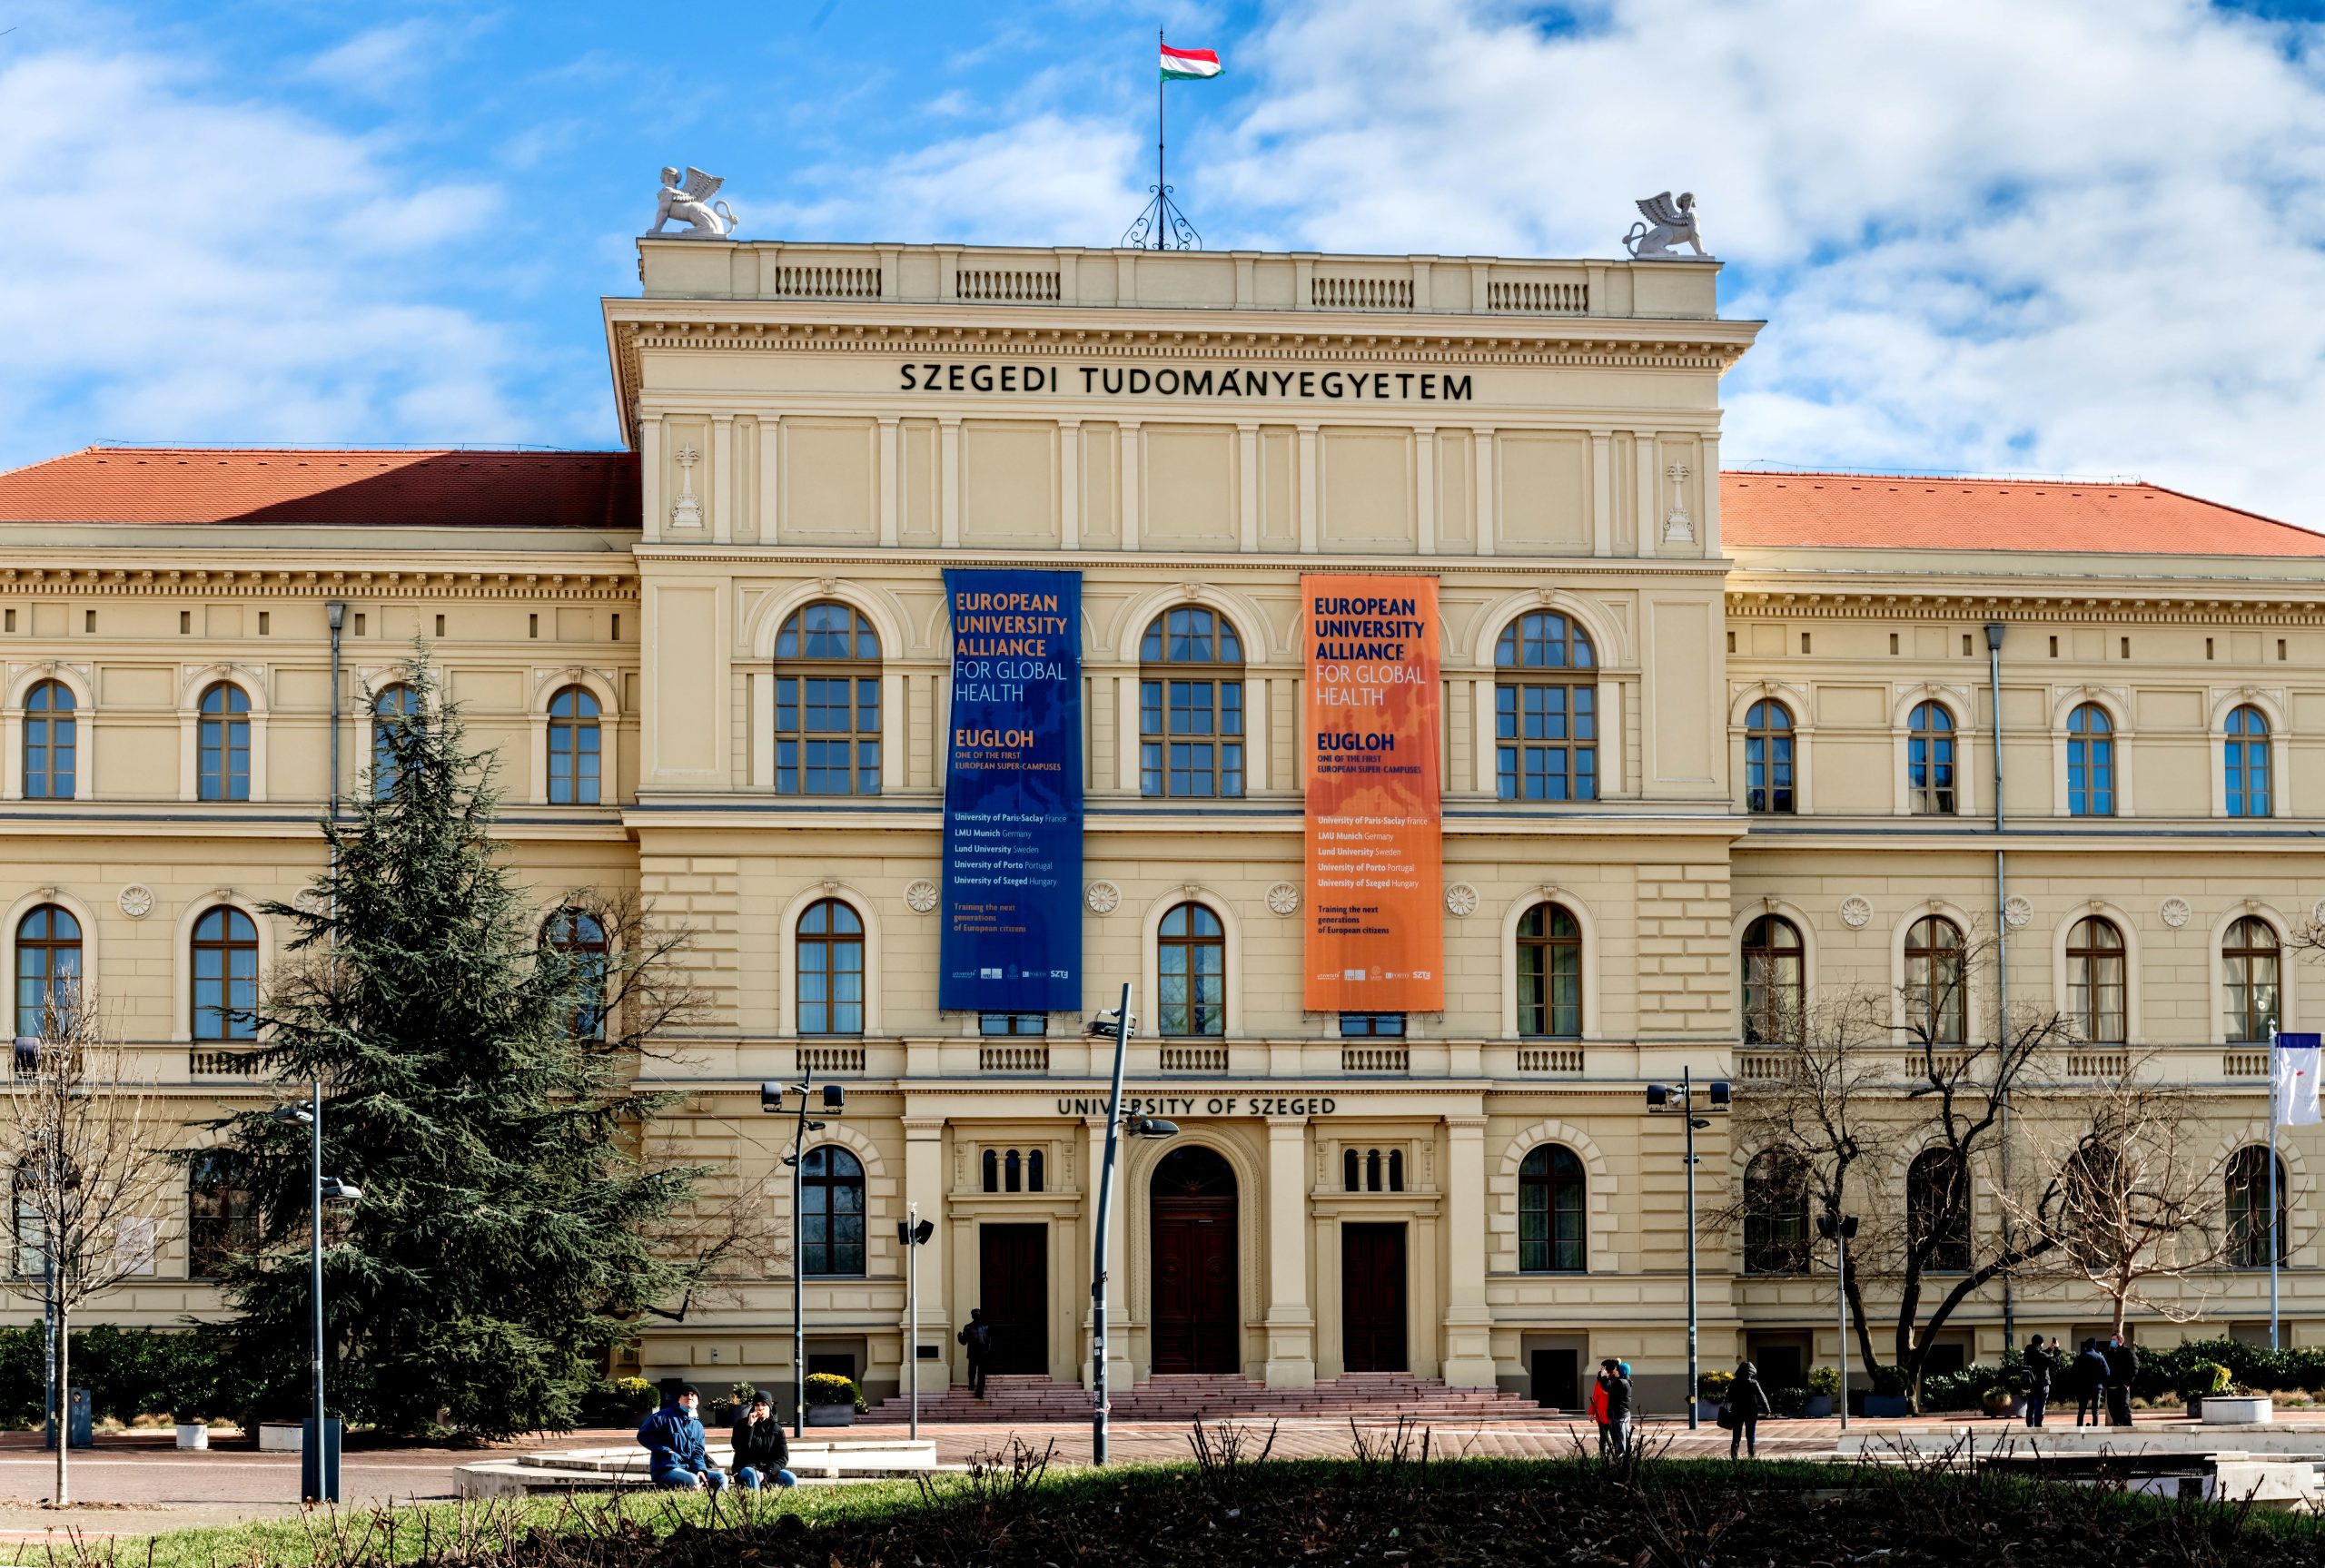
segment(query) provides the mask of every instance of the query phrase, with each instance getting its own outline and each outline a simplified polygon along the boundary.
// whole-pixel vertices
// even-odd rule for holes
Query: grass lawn
[[[2325,1525],[2233,1505],[2155,1500],[2103,1487],[2044,1484],[1979,1470],[1795,1462],[1441,1460],[1394,1443],[1352,1461],[1266,1462],[1233,1439],[1200,1444],[1196,1463],[1051,1473],[1037,1456],[1021,1453],[962,1477],[727,1496],[636,1494],[365,1511],[26,1550],[18,1561],[59,1568],[385,1568],[391,1563],[506,1568],[2325,1568]]]

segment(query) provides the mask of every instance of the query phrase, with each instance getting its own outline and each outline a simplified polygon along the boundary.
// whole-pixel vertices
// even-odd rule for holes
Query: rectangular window
[[[271,612],[265,611],[260,611],[258,615],[258,627],[259,635],[263,636],[271,635]]]
[[[2048,640],[2049,646],[2049,657],[2055,658],[2059,656],[2059,638],[2055,636],[2051,636]]]
[[[528,616],[529,626],[528,635],[529,638],[538,639],[539,633],[539,617],[538,614],[532,614]]]
[[[446,618],[444,615],[439,614],[434,616],[435,636],[440,638],[443,637],[446,634]]]
[[[84,610],[84,633],[94,634],[97,629],[97,614],[94,609]]]
[[[358,612],[354,616],[354,636],[361,637],[365,635],[367,618],[365,613]]]
[[[1736,650],[1736,636],[1735,632],[1731,630],[1726,634],[1726,652],[1733,655]],[[13,611],[10,611],[11,629],[13,629]]]
[[[1974,654],[1972,635],[1964,634],[1962,637],[1962,653],[1964,656],[1970,656]]]
[[[14,608],[7,608],[5,613],[5,630],[12,634],[17,630],[17,611]],[[2281,651],[2282,645],[2280,641],[2280,646]]]
[[[2127,636],[2123,636],[2120,643],[2120,656],[2127,661],[2132,656],[2131,651],[2131,639]],[[2210,642],[2208,638],[2208,657]]]
[[[2208,661],[2214,659],[2214,638],[2208,637],[2204,639],[2205,656]]]
[[[1406,1014],[1400,1013],[1344,1012],[1339,1015],[1340,1036],[1343,1038],[1403,1038],[1406,1033]]]
[[[2276,644],[2276,656],[2280,662],[2284,662],[2287,657],[2287,639],[2278,638]]]
[[[618,642],[621,639],[621,616],[619,613],[615,613],[610,616],[611,626],[611,640]]]
[[[1804,631],[1800,636],[1800,651],[1804,656],[1811,654],[1811,634]]]
[[[1888,634],[1888,651],[1893,656],[1900,654],[1900,635],[1894,631]]]
[[[179,611],[179,631],[181,635],[190,635],[192,630],[191,611],[183,610]]]
[[[1040,1037],[1046,1034],[1047,1015],[1044,1012],[996,1011],[986,1011],[979,1013],[979,1033],[986,1037]]]

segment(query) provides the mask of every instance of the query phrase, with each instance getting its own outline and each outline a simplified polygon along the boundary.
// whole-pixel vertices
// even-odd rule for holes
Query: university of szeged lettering
[[[923,1386],[960,1376],[954,1333],[978,1305],[997,1321],[999,1371],[1084,1376],[1092,1210],[1111,1048],[1083,1024],[1133,985],[1132,1102],[1181,1132],[1127,1145],[1111,1250],[1118,1379],[1238,1373],[1277,1387],[1385,1369],[1572,1405],[1578,1369],[1619,1355],[1667,1402],[1685,1366],[1682,1125],[1646,1112],[1646,1085],[1780,1073],[1777,1001],[1854,987],[1895,998],[1933,950],[2007,935],[2011,1000],[2072,1016],[2053,1079],[2102,1076],[2135,1056],[2204,1090],[2224,1149],[2266,1140],[2266,1028],[2325,1025],[2325,978],[2290,950],[2325,891],[2325,538],[2152,487],[1721,471],[1719,384],[1759,329],[1717,313],[1717,263],[860,246],[644,239],[639,294],[604,301],[621,451],[559,453],[89,449],[0,477],[0,767],[9,873],[0,961],[19,981],[79,964],[183,1106],[191,1145],[217,1107],[256,1098],[208,975],[274,962],[283,933],[259,904],[296,894],[324,860],[314,822],[331,789],[360,790],[370,719],[418,633],[503,764],[510,854],[547,910],[572,886],[631,886],[687,927],[708,1011],[654,1080],[692,1091],[658,1134],[792,1235],[791,1183],[757,1085],[805,1073],[848,1090],[807,1159],[807,1354],[893,1392],[904,1364],[905,1204],[937,1224],[920,1264]],[[1751,1353],[1778,1378],[1834,1361],[1831,1273],[1791,1274],[1717,1226],[1700,1238],[1706,1361]],[[680,1322],[646,1327],[641,1370],[769,1381],[789,1367],[789,1280],[779,1261]],[[118,1292],[112,1317],[158,1325],[218,1309],[204,1275],[239,1211],[230,1173],[199,1163],[147,1277]],[[2286,1135],[2285,1309],[2296,1341],[2322,1323],[2309,1129]],[[2251,1247],[2180,1290],[2211,1327],[2142,1322],[2146,1336],[2259,1331],[2268,1277]],[[2086,1333],[2102,1304],[2061,1284],[2027,1284],[2012,1305],[2019,1332]],[[1700,1202],[1716,1210],[1758,1153],[1707,1117]],[[1995,1358],[2003,1303],[1980,1291],[1944,1331],[1947,1356]],[[955,648],[956,594],[1036,595],[977,604],[992,647]],[[1913,1149],[1897,1149],[1864,1202],[1903,1213]],[[1943,1026],[1984,1040],[1997,1012],[1989,989]],[[1318,627],[1311,594],[1369,602]],[[343,605],[335,715],[328,604]]]

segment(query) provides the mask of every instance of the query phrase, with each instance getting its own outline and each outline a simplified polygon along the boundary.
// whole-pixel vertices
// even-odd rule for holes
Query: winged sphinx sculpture
[[[648,234],[659,234],[673,219],[688,224],[678,237],[726,237],[733,232],[737,219],[726,202],[712,200],[724,184],[723,179],[688,165],[681,185],[677,168],[663,167],[656,220]]]
[[[1700,241],[1692,192],[1683,192],[1675,200],[1667,190],[1653,197],[1637,201],[1635,204],[1646,222],[1633,223],[1622,241],[1633,259],[1678,259],[1674,246],[1686,243],[1698,258],[1707,256]]]

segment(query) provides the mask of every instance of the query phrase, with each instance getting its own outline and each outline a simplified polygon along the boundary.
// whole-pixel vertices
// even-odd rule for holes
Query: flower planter
[[[2207,1395],[2202,1399],[2201,1419],[2203,1425],[2239,1425],[2269,1424],[2273,1420],[2272,1400],[2269,1395]]]
[[[2204,1402],[2203,1396],[2189,1398],[2186,1402],[2186,1415],[2189,1420],[2195,1421],[2201,1419]]]
[[[209,1444],[209,1428],[205,1423],[176,1423],[175,1427],[175,1447],[182,1450],[207,1450]]]
[[[854,1424],[856,1414],[852,1406],[844,1405],[809,1405],[806,1409],[806,1425],[812,1426],[850,1426]]]
[[[1868,1394],[1864,1401],[1864,1415],[1868,1418],[1897,1418],[1911,1415],[1910,1398],[1903,1395],[1891,1396]]]
[[[259,1448],[264,1452],[301,1453],[303,1446],[303,1425],[300,1423],[262,1423],[259,1431]]]
[[[1695,1413],[1699,1423],[1707,1424],[1716,1423],[1721,1401],[1698,1397],[1695,1403]]]
[[[1801,1416],[1810,1419],[1820,1419],[1831,1417],[1834,1414],[1834,1398],[1829,1395],[1811,1395],[1806,1397]]]

